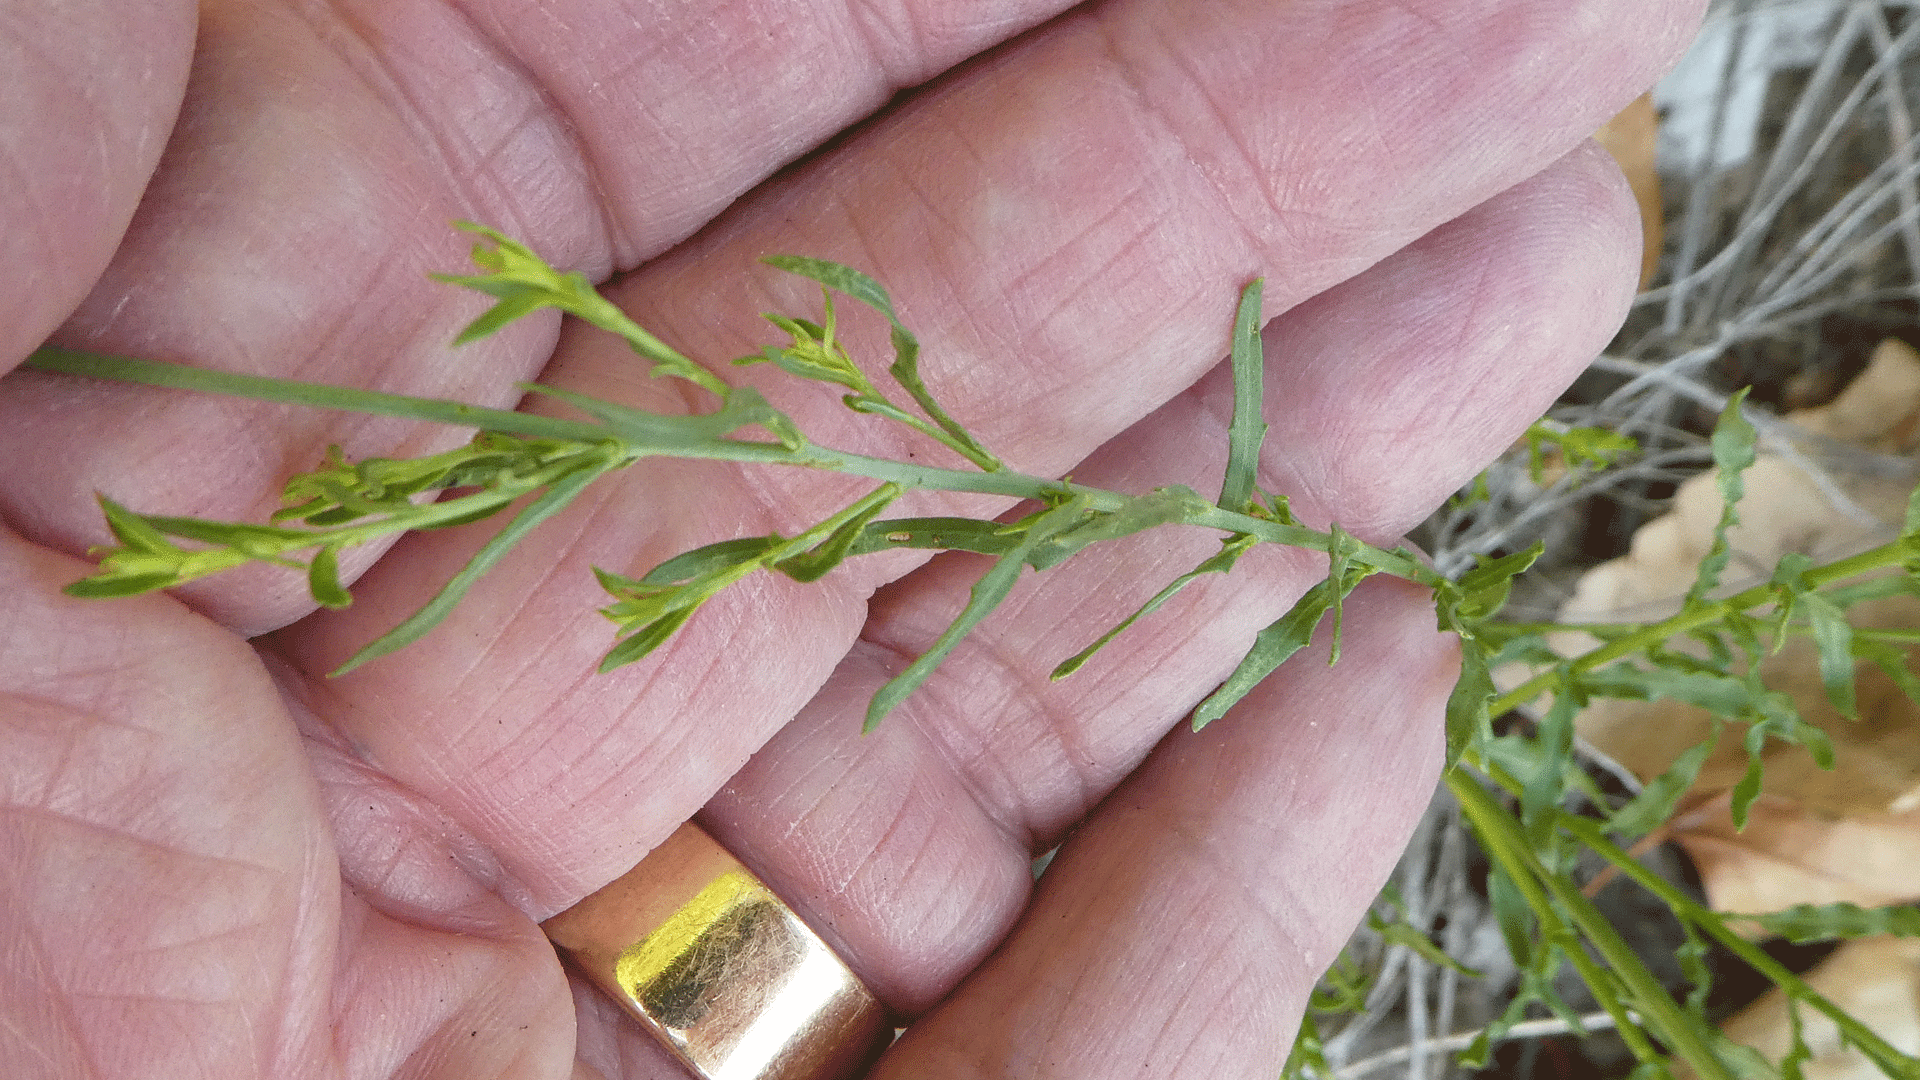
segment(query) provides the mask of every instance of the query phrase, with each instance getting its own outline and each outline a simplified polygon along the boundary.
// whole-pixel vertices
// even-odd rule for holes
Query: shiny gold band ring
[[[625,1008],[697,1075],[708,1080],[842,1080],[869,1065],[892,1035],[883,1006],[817,934],[722,846],[690,822],[682,826],[632,870],[542,925],[552,943],[576,970]]]

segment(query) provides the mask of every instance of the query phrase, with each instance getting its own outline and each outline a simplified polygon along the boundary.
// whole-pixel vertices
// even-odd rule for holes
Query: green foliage
[[[1251,507],[1262,443],[1269,428],[1263,417],[1264,355],[1261,337],[1263,280],[1258,278],[1244,289],[1237,310],[1232,334],[1230,364],[1234,385],[1234,409],[1228,432],[1229,455],[1218,506],[1229,511],[1242,511]]]
[[[1527,448],[1529,477],[1536,485],[1545,481],[1548,452],[1556,450],[1569,467],[1581,473],[1608,468],[1624,455],[1637,451],[1638,443],[1629,436],[1601,427],[1563,425],[1548,419],[1533,422],[1524,435]]]
[[[1471,1065],[1525,1018],[1541,1012],[1580,1026],[1554,980],[1570,967],[1617,1026],[1642,1078],[1669,1077],[1678,1065],[1706,1080],[1776,1074],[1775,1069],[1711,1031],[1704,1014],[1707,942],[1732,950],[1892,1076],[1920,1077],[1920,1062],[1899,1053],[1619,847],[1659,829],[1704,765],[1713,743],[1691,748],[1633,798],[1613,806],[1574,757],[1573,715],[1595,698],[1664,699],[1710,710],[1726,737],[1737,730],[1750,764],[1732,799],[1739,820],[1761,790],[1763,752],[1784,741],[1831,763],[1827,736],[1760,679],[1760,662],[1792,634],[1814,642],[1827,698],[1845,716],[1857,715],[1856,662],[1875,663],[1912,696],[1920,691],[1903,653],[1920,631],[1854,629],[1847,613],[1856,603],[1920,590],[1920,494],[1909,506],[1902,535],[1878,548],[1822,565],[1788,555],[1766,582],[1728,594],[1722,582],[1756,434],[1734,394],[1711,439],[1723,504],[1712,547],[1677,613],[1656,621],[1585,626],[1599,644],[1573,657],[1553,652],[1544,626],[1501,621],[1515,579],[1541,555],[1538,546],[1487,560],[1451,581],[1405,550],[1370,546],[1337,527],[1310,529],[1256,479],[1266,424],[1261,412],[1260,281],[1242,292],[1230,340],[1235,399],[1219,499],[1176,485],[1135,496],[1010,470],[935,399],[920,370],[921,347],[878,282],[846,266],[786,255],[766,261],[822,287],[819,316],[767,314],[787,341],[740,360],[833,388],[850,411],[916,432],[965,460],[959,469],[872,458],[816,444],[753,388],[733,386],[636,325],[577,274],[555,270],[527,248],[487,228],[462,225],[482,238],[472,253],[479,274],[442,276],[496,300],[459,338],[479,339],[532,312],[554,308],[618,335],[660,375],[707,390],[712,407],[689,415],[660,414],[536,385],[586,419],[561,419],[46,348],[29,362],[41,369],[476,427],[467,447],[418,459],[348,462],[337,452],[288,482],[270,523],[211,522],[138,512],[100,496],[115,544],[97,550],[98,572],[68,587],[74,596],[111,597],[165,589],[250,562],[303,571],[315,602],[336,608],[351,601],[338,576],[343,551],[410,531],[454,527],[519,508],[427,605],[351,659],[343,671],[426,635],[513,546],[599,478],[648,456],[798,467],[861,475],[876,484],[866,495],[795,534],[725,538],[669,558],[637,578],[597,569],[614,638],[602,671],[651,656],[727,586],[762,571],[815,582],[847,559],[900,548],[971,552],[991,560],[946,630],[874,695],[865,722],[869,730],[915,691],[1009,595],[1024,574],[1044,572],[1091,546],[1169,525],[1214,530],[1222,547],[1053,671],[1061,679],[1089,664],[1104,646],[1204,576],[1226,574],[1256,545],[1275,542],[1325,553],[1328,573],[1258,635],[1229,678],[1193,712],[1195,728],[1220,717],[1323,631],[1337,660],[1344,598],[1367,577],[1386,572],[1432,590],[1437,625],[1459,639],[1462,670],[1446,707],[1449,788],[1488,857],[1487,896],[1521,982],[1508,1010],[1461,1055]],[[1580,852],[1598,856],[1671,909],[1687,937],[1678,957],[1691,986],[1681,1001],[1659,983],[1571,879]],[[1316,990],[1286,1075],[1325,1075],[1323,1024],[1364,1006],[1370,973],[1345,953]],[[1796,941],[1920,931],[1916,911],[1831,905],[1751,917]],[[1633,445],[1610,431],[1539,423],[1527,432],[1529,466],[1538,482],[1551,450],[1576,471],[1603,469]],[[1027,513],[1011,523],[955,517],[880,518],[913,486],[1027,499]],[[907,403],[891,401],[842,343],[835,296],[850,298],[886,319],[893,359],[886,372]],[[1391,916],[1392,898],[1368,922],[1375,938],[1451,964],[1420,931]],[[1808,1055],[1796,1011],[1793,1048],[1776,1075],[1795,1076]],[[1530,665],[1535,674],[1502,691],[1492,673],[1508,664]],[[1494,722],[1525,707],[1538,722],[1497,734]]]
[[[1865,909],[1850,903],[1841,902],[1823,905],[1796,905],[1779,912],[1740,916],[1739,920],[1753,923],[1796,944],[1802,944],[1883,935],[1910,937],[1920,936],[1920,907],[1902,905]]]
[[[472,260],[483,273],[475,275],[434,275],[437,280],[470,288],[496,298],[498,303],[467,326],[455,339],[455,344],[467,343],[493,334],[511,322],[542,309],[552,308],[622,337],[636,353],[654,362],[653,375],[678,377],[722,396],[729,390],[721,380],[631,321],[618,307],[605,299],[581,273],[556,271],[530,249],[492,229],[470,222],[457,222],[457,227],[484,239],[472,248]]]

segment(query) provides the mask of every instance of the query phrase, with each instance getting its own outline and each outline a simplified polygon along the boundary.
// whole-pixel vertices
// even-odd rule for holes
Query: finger
[[[343,886],[323,809],[330,800],[342,824],[367,824],[376,806],[398,805],[389,783],[347,783],[336,766],[316,788],[305,748],[282,708],[280,694],[247,645],[163,597],[140,598],[109,607],[61,596],[56,584],[74,572],[72,561],[0,532],[0,687],[0,947],[0,1050],[11,1076],[51,1080],[128,1075],[275,1077],[316,1072],[385,1078],[410,1060],[423,1079],[500,1075],[517,1066],[560,1076],[574,1053],[571,1002],[550,948],[530,921],[449,867],[445,847],[418,841],[369,859],[367,850],[395,834],[358,832],[357,874]]]
[[[202,4],[192,80],[168,153],[112,266],[61,334],[68,346],[509,407],[550,353],[556,320],[535,318],[454,354],[446,344],[482,307],[426,275],[463,269],[467,246],[449,222],[470,218],[507,228],[561,266],[601,279],[680,240],[757,181],[887,100],[893,92],[1055,13],[1059,0],[999,0],[991,4],[654,4],[643,19],[606,0],[545,4],[536,18],[514,1],[460,5],[376,0],[321,6],[224,0]],[[355,456],[425,454],[465,439],[457,430],[20,373],[0,387],[0,454],[19,466],[0,479],[0,507],[32,538],[75,554],[106,539],[91,493],[102,490],[139,509],[232,519],[265,516],[287,474],[313,467],[330,443]],[[11,363],[72,309],[116,239],[66,243],[75,228],[124,224],[177,101],[163,86],[193,40],[177,3],[171,29],[149,4],[132,20],[108,4],[98,14],[135,49],[104,49],[120,79],[90,81],[64,116],[98,96],[108,123],[63,122],[59,100],[12,114],[55,137],[21,141],[29,200],[53,205],[7,235],[42,238],[59,272],[5,362]],[[185,592],[198,607],[252,634],[312,610],[295,577],[255,573]],[[47,187],[67,176],[84,185],[93,167],[64,168],[63,159],[99,146],[112,183],[100,195],[69,198]],[[86,56],[57,36],[34,47],[81,79]],[[152,51],[153,97],[133,77]],[[349,578],[374,553],[348,556]]]
[[[133,213],[142,188],[155,165],[183,93],[193,42],[193,6],[183,1],[129,6],[108,2],[12,6],[0,44],[0,98],[9,102],[0,123],[0,200],[18,219],[0,233],[0,266],[29,268],[0,299],[0,372],[8,369],[46,337],[84,296],[107,263]]]
[[[1328,667],[1324,647],[1300,656],[1203,732],[1176,731],[1067,843],[1042,878],[1033,903],[1008,941],[939,1008],[912,1026],[882,1062],[876,1076],[1046,1074],[1067,1077],[1271,1076],[1285,1058],[1309,992],[1391,870],[1433,789],[1442,762],[1442,714],[1455,667],[1454,649],[1434,628],[1427,597],[1400,582],[1367,582],[1348,600],[1348,635],[1339,665]]]
[[[1227,575],[1202,580],[1111,643],[1072,678],[1052,683],[1049,670],[1122,619],[1161,586],[1220,549],[1215,538],[1195,530],[1166,530],[1095,548],[1026,582],[874,735],[859,734],[867,698],[909,658],[924,650],[964,602],[982,559],[945,555],[877,597],[861,641],[816,698],[733,778],[704,812],[708,825],[772,884],[825,922],[841,948],[890,1003],[910,1014],[934,1003],[995,944],[1026,902],[1029,860],[1088,812],[1230,671],[1255,634],[1327,572],[1324,555],[1260,548]],[[1269,435],[1264,478],[1309,520],[1363,520],[1371,539],[1389,543],[1458,487],[1462,473],[1503,450],[1606,342],[1632,295],[1636,236],[1630,195],[1605,156],[1584,149],[1274,323],[1267,333]],[[1177,481],[1210,491],[1222,473],[1231,393],[1220,371],[1074,469],[1083,482],[1137,492]],[[1292,487],[1307,468],[1317,468],[1313,489]],[[1367,670],[1343,659],[1341,669],[1360,682]]]
[[[1679,42],[1668,6],[1613,11],[1624,31],[1617,52],[1580,37],[1584,19],[1525,4],[1534,21],[1494,19],[1485,40],[1465,34],[1475,23],[1408,23],[1389,7],[1363,9],[1379,42],[1403,48],[1393,80],[1334,81],[1330,95],[1292,81],[1328,28],[1300,23],[1321,9],[1219,4],[1207,22],[1168,25],[1166,8],[1117,4],[1048,27],[910,102],[898,119],[880,124],[750,200],[699,240],[634,277],[625,295],[701,356],[752,352],[744,331],[759,300],[713,283],[764,250],[799,250],[844,256],[858,231],[845,213],[857,206],[874,230],[862,263],[901,287],[901,304],[945,359],[933,378],[1024,467],[1060,470],[1218,363],[1238,286],[1260,264],[1286,269],[1274,295],[1283,306],[1492,191],[1539,170],[1542,144],[1570,144]],[[589,565],[640,572],[701,527],[722,527],[702,540],[794,529],[806,511],[851,497],[845,479],[778,481],[748,470],[642,466],[528,543],[402,664],[373,665],[330,685],[331,714],[358,747],[451,812],[496,852],[536,909],[556,911],[625,869],[710,793],[822,683],[859,629],[865,592],[899,566],[851,570],[811,590],[767,580],[720,595],[661,652],[611,680],[585,681],[606,641],[587,620],[559,620],[594,603]],[[375,603],[313,620],[286,639],[290,657],[306,672],[327,671],[455,570],[477,540],[424,536],[362,583]],[[549,377],[569,387],[673,409],[679,393],[586,337],[570,343]],[[1409,126],[1419,111],[1428,129],[1399,131],[1424,158],[1286,141],[1289,129],[1333,109],[1349,123],[1374,114]],[[1360,174],[1380,212],[1366,228],[1315,225],[1357,214],[1340,194],[1288,185],[1337,166]],[[886,442],[844,428],[837,399],[789,400],[802,422],[861,449]],[[980,252],[981,293],[939,280],[922,263],[928,252]],[[1210,114],[1163,119],[1167,102],[1248,101],[1229,126]],[[1288,197],[1223,207],[1214,181]],[[979,212],[986,195],[1027,210],[1011,218]],[[1252,174],[1242,148],[1279,144]],[[1194,66],[1184,59],[1207,49],[1237,62]],[[1469,76],[1487,69],[1503,73],[1482,93]],[[1057,168],[1060,146],[1095,148]],[[1041,226],[1037,207],[1051,205],[1064,220]],[[981,133],[978,146],[956,146],[961,132]],[[1472,154],[1449,141],[1472,134]],[[1511,123],[1474,120],[1485,109]]]

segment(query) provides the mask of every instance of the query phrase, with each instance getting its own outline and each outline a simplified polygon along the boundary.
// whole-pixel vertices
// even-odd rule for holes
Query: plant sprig
[[[841,387],[848,409],[902,425],[956,452],[974,468],[962,470],[868,457],[815,444],[755,389],[728,384],[633,322],[577,274],[557,271],[525,246],[481,225],[460,224],[481,237],[472,254],[480,274],[435,276],[497,299],[456,338],[475,341],[536,310],[555,309],[618,335],[661,376],[686,380],[718,398],[710,412],[666,415],[534,384],[524,388],[571,405],[588,420],[556,420],[427,399],[312,385],[57,349],[38,351],[29,363],[46,370],[456,423],[480,429],[470,446],[413,462],[329,460],[289,481],[274,526],[207,522],[138,513],[102,498],[117,545],[96,549],[101,571],[69,587],[75,595],[122,595],[168,587],[252,561],[305,568],[317,601],[336,607],[351,601],[336,572],[341,551],[403,532],[478,521],[530,496],[534,500],[423,608],[347,661],[342,672],[418,639],[442,620],[485,570],[593,481],[645,458],[671,457],[796,466],[861,475],[882,483],[873,494],[797,535],[729,539],[674,557],[637,580],[598,570],[618,630],[602,671],[646,657],[728,584],[765,569],[812,581],[848,557],[901,547],[975,551],[996,557],[966,606],[932,648],[875,695],[869,728],[908,695],[1004,599],[1023,570],[1044,571],[1092,545],[1172,523],[1220,530],[1224,548],[1056,669],[1062,677],[1201,575],[1226,572],[1251,546],[1268,541],[1327,551],[1343,587],[1327,604],[1335,613],[1351,582],[1380,571],[1435,584],[1439,579],[1409,552],[1368,546],[1338,529],[1307,529],[1253,482],[1265,426],[1260,417],[1259,281],[1243,292],[1232,335],[1236,404],[1221,498],[1213,502],[1177,485],[1135,496],[1010,470],[936,400],[919,372],[920,345],[879,283],[856,270],[821,260],[777,255],[766,262],[820,284],[826,304],[822,319],[767,315],[791,339],[735,363],[767,362],[796,377]],[[876,520],[881,509],[909,487],[996,494],[1037,502],[1041,509],[1011,524],[953,519]],[[851,358],[836,335],[835,294],[862,302],[889,320],[894,358],[888,373],[920,412],[918,416],[888,399]],[[1263,634],[1264,648],[1298,649],[1318,622],[1294,616]],[[1245,691],[1238,683],[1214,695],[1212,709],[1223,712]],[[471,489],[430,503],[420,497],[452,488]]]
[[[1538,546],[1481,562],[1453,581],[1408,551],[1370,546],[1337,527],[1310,529],[1256,481],[1264,434],[1259,280],[1242,291],[1231,335],[1234,405],[1218,499],[1175,485],[1135,496],[1011,469],[938,403],[919,370],[920,346],[881,285],[860,271],[820,260],[778,255],[767,262],[822,286],[821,316],[766,315],[790,340],[734,362],[770,364],[794,377],[837,387],[847,409],[912,431],[956,453],[970,468],[947,468],[866,456],[817,444],[753,388],[733,386],[634,323],[578,274],[557,271],[524,246],[484,226],[461,224],[482,239],[472,251],[478,274],[439,277],[496,298],[458,339],[472,341],[532,312],[554,308],[620,336],[657,376],[684,380],[713,397],[711,409],[684,415],[660,414],[540,385],[525,388],[566,403],[586,419],[563,419],[43,347],[28,363],[44,370],[475,427],[469,446],[409,461],[346,461],[336,452],[286,484],[283,507],[268,524],[214,522],[138,512],[100,497],[115,544],[96,549],[100,571],[68,587],[75,596],[120,596],[170,587],[253,561],[304,570],[316,602],[339,607],[351,601],[337,574],[342,551],[412,530],[450,527],[521,509],[429,603],[347,662],[343,671],[426,635],[507,551],[596,480],[646,458],[717,460],[842,472],[875,482],[867,494],[794,534],[727,538],[671,557],[636,579],[597,569],[615,631],[602,671],[650,656],[726,587],[760,571],[816,581],[847,559],[900,548],[973,551],[993,559],[944,633],[873,696],[864,724],[869,730],[915,691],[1029,572],[1042,572],[1097,544],[1168,525],[1214,529],[1222,547],[1053,670],[1064,678],[1199,578],[1228,572],[1258,544],[1273,543],[1324,552],[1328,573],[1259,634],[1232,674],[1192,714],[1195,728],[1223,715],[1330,623],[1336,659],[1343,599],[1367,577],[1386,573],[1431,589],[1438,625],[1460,639],[1461,672],[1446,707],[1450,787],[1490,857],[1489,897],[1524,980],[1520,996],[1468,1054],[1484,1059],[1487,1044],[1538,1005],[1580,1026],[1552,982],[1562,962],[1575,967],[1650,1077],[1667,1075],[1673,1054],[1704,1079],[1729,1080],[1753,1063],[1704,1026],[1702,934],[1749,956],[1723,917],[1698,907],[1646,873],[1607,836],[1639,837],[1665,819],[1704,763],[1711,744],[1689,750],[1640,794],[1596,821],[1565,810],[1569,795],[1600,799],[1570,761],[1572,710],[1596,697],[1665,697],[1705,706],[1745,725],[1750,769],[1733,794],[1738,819],[1760,791],[1762,749],[1783,739],[1830,759],[1823,734],[1759,679],[1759,659],[1789,633],[1814,640],[1829,701],[1852,716],[1855,660],[1871,660],[1920,693],[1899,649],[1911,632],[1852,630],[1845,613],[1853,603],[1920,587],[1920,496],[1896,541],[1822,566],[1790,556],[1766,583],[1718,596],[1744,470],[1754,459],[1754,431],[1736,394],[1713,437],[1724,507],[1712,550],[1677,614],[1653,622],[1586,626],[1601,642],[1577,657],[1553,654],[1542,626],[1499,621],[1514,580],[1541,554]],[[1680,915],[1695,951],[1681,957],[1702,983],[1681,1003],[1665,991],[1569,880],[1573,844],[1603,856]],[[892,401],[853,359],[840,340],[834,297],[849,297],[887,318],[894,358],[887,372],[913,408]],[[880,518],[906,491],[917,488],[996,495],[1029,502],[1030,512],[1011,522],[954,517]],[[1831,1017],[1891,1075],[1920,1077],[1920,1062],[1900,1055],[1762,956],[1753,963],[1802,1003]],[[1920,929],[1910,915],[1838,910],[1784,913],[1768,923],[1793,934],[1849,934]],[[1627,447],[1590,430],[1535,428],[1528,438],[1535,465],[1552,442],[1578,467],[1600,467]],[[1533,737],[1495,736],[1493,719],[1550,694],[1553,700]],[[1315,1007],[1346,1008],[1362,1000],[1360,975],[1340,965]],[[1290,1075],[1325,1067],[1317,1025],[1305,1024]],[[1492,672],[1510,662],[1534,663],[1537,674],[1502,692]],[[1401,940],[1414,931],[1377,921],[1374,931]],[[1704,660],[1672,644],[1684,639],[1705,647]],[[1904,572],[1894,583],[1867,576],[1892,567]]]

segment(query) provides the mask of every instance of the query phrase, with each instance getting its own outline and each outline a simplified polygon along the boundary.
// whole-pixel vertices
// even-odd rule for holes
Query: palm
[[[1414,596],[1363,589],[1339,670],[1300,662],[1204,736],[1161,738],[1320,568],[1278,555],[1181,600],[1071,681],[1047,684],[1046,671],[1214,546],[1207,536],[1137,539],[1034,580],[875,737],[856,734],[864,695],[941,630],[978,568],[962,556],[848,566],[817,587],[756,580],[722,596],[659,655],[605,678],[588,675],[608,640],[588,566],[631,571],[698,542],[802,524],[855,487],[725,467],[639,467],[549,524],[426,641],[339,680],[321,675],[420,601],[479,541],[457,533],[404,540],[369,569],[346,613],[309,615],[297,583],[259,574],[163,598],[91,606],[57,595],[99,533],[91,490],[158,512],[257,517],[283,478],[338,442],[352,455],[419,453],[459,439],[454,433],[21,374],[0,387],[6,620],[0,620],[7,861],[0,1053],[45,1075],[565,1076],[577,1058],[609,1076],[659,1074],[661,1059],[590,994],[575,999],[535,924],[614,876],[695,811],[824,931],[891,1006],[922,1019],[883,1070],[1269,1072],[1304,993],[1383,874],[1431,779],[1450,659]],[[486,220],[593,276],[638,266],[616,293],[639,320],[692,355],[720,361],[768,340],[754,312],[809,302],[752,260],[786,250],[854,263],[886,282],[929,347],[928,375],[952,410],[1020,468],[1124,488],[1217,482],[1228,391],[1217,370],[1237,285],[1267,274],[1270,347],[1268,480],[1305,516],[1385,539],[1408,527],[1542,408],[1617,319],[1633,260],[1625,200],[1593,153],[1562,155],[1669,60],[1685,29],[1669,5],[1620,3],[1600,44],[1556,3],[1420,21],[1389,5],[1210,4],[1202,20],[1139,0],[1067,15],[943,79],[802,167],[765,177],[911,85],[1056,15],[1063,4],[1007,3],[950,24],[958,5],[918,4],[889,24],[861,5],[692,6],[639,23],[608,5],[350,5],[298,14],[265,4],[206,4],[182,121],[112,264],[61,333],[74,345],[503,405],[529,377],[661,409],[680,401],[607,341],[531,323],[454,354],[443,346],[478,303],[423,278],[464,262],[452,218]],[[13,134],[11,167],[38,184],[75,176],[101,205],[36,193],[49,211],[12,229],[11,265],[33,265],[8,346],[19,356],[74,308],[114,245],[153,156],[130,133],[164,129],[178,84],[191,15],[109,4],[28,46],[49,64],[9,66],[57,114],[62,66],[117,54],[86,114],[36,118],[55,132],[94,123],[105,144]],[[781,399],[818,440],[870,452],[903,452],[823,394]],[[1029,909],[1027,860],[1085,822]]]

